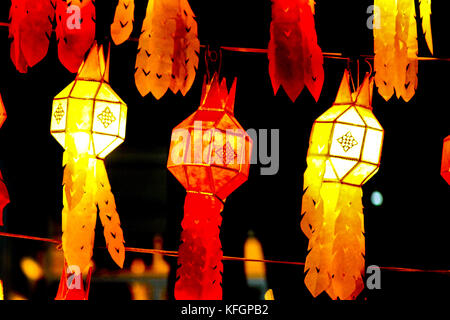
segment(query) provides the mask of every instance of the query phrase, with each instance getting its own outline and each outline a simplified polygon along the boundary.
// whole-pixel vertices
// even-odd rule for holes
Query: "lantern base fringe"
[[[177,281],[175,287],[175,298],[178,300],[222,300],[222,280],[223,266],[222,262],[223,254],[220,239],[220,228],[222,221],[221,213],[224,207],[222,202],[216,196],[188,192],[186,197],[184,211],[184,217],[182,224],[181,244],[179,250],[177,277]]]
[[[364,273],[364,263],[365,246],[363,218],[362,192],[360,187],[337,183],[322,183],[317,194],[317,188],[313,185],[307,189],[303,198],[303,209],[307,211],[302,221],[302,228],[309,239],[308,254],[305,264],[305,284],[315,298],[324,291],[333,299],[354,300],[364,288],[362,277]],[[316,197],[312,196],[315,192]]]
[[[75,270],[69,270],[67,263],[65,263],[58,290],[55,300],[88,300],[90,287],[90,283],[92,275],[92,267],[89,267],[86,279],[86,284],[87,285],[83,286],[83,282],[82,273],[76,274]],[[72,271],[70,277],[68,277],[67,271]]]

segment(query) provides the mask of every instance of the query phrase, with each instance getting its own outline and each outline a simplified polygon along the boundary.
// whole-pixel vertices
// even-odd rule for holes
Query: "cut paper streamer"
[[[56,15],[57,21],[56,34],[58,41],[58,55],[61,62],[71,73],[76,73],[83,61],[86,53],[92,45],[95,39],[96,21],[95,23],[96,15],[95,5],[93,0],[56,0]]]
[[[375,80],[379,93],[387,102],[395,93],[398,99],[401,97],[407,102],[414,96],[418,83],[418,50],[416,12],[414,0],[400,0],[396,1],[382,0],[374,0],[374,5],[378,8],[375,12],[374,21],[379,21],[379,27],[374,27],[374,46],[375,58],[374,56]],[[425,34],[425,38],[432,55],[433,53],[433,47],[430,15],[431,17],[431,0],[420,0],[420,10],[422,21],[422,27]]]
[[[114,20],[111,26],[111,37],[113,41],[117,46],[123,43],[128,40],[133,30],[134,18],[134,13],[135,7],[134,0],[119,0],[116,9]]]
[[[197,111],[173,129],[167,166],[169,170],[187,190],[184,209],[184,217],[182,224],[181,244],[179,250],[177,281],[175,285],[175,299],[180,300],[222,300],[222,278],[223,266],[222,261],[223,253],[219,236],[222,219],[221,213],[226,199],[232,192],[248,179],[252,146],[252,141],[250,137],[234,117],[234,106],[236,87],[236,79],[229,93],[225,78],[220,84],[217,73],[209,83],[204,82],[203,93],[200,106]]]
[[[10,56],[17,70],[22,73],[27,73],[29,67],[33,67],[43,59],[47,54],[52,31],[52,24],[55,14],[55,10],[52,1],[48,0],[44,1],[28,0],[12,0],[10,12],[10,18],[11,22],[9,32],[9,36],[13,39],[10,50]]]
[[[125,255],[123,233],[120,225],[120,221],[104,164],[103,159],[123,142],[125,138],[127,107],[123,101],[112,89],[109,84],[109,53],[106,64],[104,58],[103,49],[95,43],[86,60],[82,65],[75,80],[59,94],[54,98],[51,123],[51,132],[54,137],[65,149],[63,163],[64,167],[64,195],[63,199],[64,207],[62,214],[62,243],[65,259],[70,269],[74,266],[82,272],[88,267],[92,257],[94,241],[94,234],[97,216],[97,210],[104,229],[104,234],[109,253],[118,266],[122,268]]]
[[[305,263],[305,284],[315,298],[324,291],[332,298],[344,300],[355,299],[364,288],[363,276],[365,247],[362,196],[361,186],[366,182],[378,171],[384,134],[383,129],[373,114],[371,105],[372,97],[373,80],[367,75],[361,87],[355,93],[351,92],[348,72],[346,70],[334,105],[318,118],[313,125],[307,158],[307,168],[304,175],[304,193],[302,203],[302,214],[301,229],[309,239],[308,254]]]
[[[146,15],[139,40],[136,63],[135,80],[137,88],[142,96],[146,96],[150,91],[156,99],[160,99],[169,89],[175,94],[179,91],[184,95],[189,91],[195,79],[199,61],[200,43],[198,39],[197,23],[187,0],[167,0],[163,1],[149,0]]]
[[[441,174],[448,184],[450,185],[450,136],[449,136],[444,139],[443,150],[441,168]]]
[[[5,207],[10,201],[9,195],[2,175],[0,171],[0,226],[3,226],[3,211]],[[1,95],[0,96],[0,128],[2,127],[7,117],[7,116],[4,104]]]
[[[314,19],[314,11],[315,2],[304,0],[272,0],[272,10],[271,37],[268,48],[269,68],[269,72],[275,96],[282,85],[290,99],[294,102],[302,91],[305,85],[309,90],[316,101],[319,99],[324,81],[323,58],[322,51],[317,42],[317,38]]]

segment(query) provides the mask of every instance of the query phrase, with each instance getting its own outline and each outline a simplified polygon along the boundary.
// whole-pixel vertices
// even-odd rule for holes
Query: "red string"
[[[293,265],[304,266],[305,262],[283,261],[277,260],[255,259],[235,257],[228,256],[224,256],[223,259],[225,261],[233,261],[254,262],[276,264]],[[450,270],[446,270],[444,269],[440,270],[420,269],[411,268],[393,267],[379,267],[380,269],[390,271],[398,272],[421,273],[449,274],[450,274]],[[178,257],[178,251],[171,251],[155,249],[147,249],[141,248],[125,247],[125,251],[130,252],[140,253],[147,254],[157,254],[165,256],[174,257]],[[16,234],[0,232],[0,236],[4,237],[22,239],[31,240],[50,243],[60,246],[62,241],[53,239],[38,237]],[[102,249],[107,249],[104,247],[96,247]]]

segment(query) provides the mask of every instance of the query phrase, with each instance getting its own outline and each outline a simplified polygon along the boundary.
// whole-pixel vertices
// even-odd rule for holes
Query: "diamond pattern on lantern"
[[[345,152],[349,151],[352,148],[358,144],[358,142],[352,135],[350,131],[343,136],[337,139],[337,140],[341,145],[344,151]]]
[[[111,111],[109,107],[106,107],[104,111],[98,115],[98,118],[105,128],[105,129],[109,127],[112,123],[116,121],[116,117],[114,115]]]
[[[54,117],[58,125],[59,125],[61,121],[65,114],[64,110],[61,105],[60,103],[54,113]]]
[[[215,153],[218,159],[221,159],[223,162],[223,164],[232,164],[234,163],[237,156],[236,152],[234,150],[228,141],[223,147],[216,148]]]

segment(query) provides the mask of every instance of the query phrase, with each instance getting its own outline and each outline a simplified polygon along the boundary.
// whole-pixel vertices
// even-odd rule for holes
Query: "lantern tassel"
[[[180,245],[179,252],[177,276],[178,279],[175,286],[175,298],[179,300],[222,300],[222,287],[221,289],[223,268],[222,260],[223,256],[222,248],[219,236],[222,220],[221,213],[223,209],[223,203],[214,196],[197,193],[188,192],[185,203],[184,212],[184,218],[182,222],[183,230],[181,236],[182,245]]]
[[[52,22],[54,18],[55,11],[51,1],[19,0],[12,0],[10,12],[10,18],[11,22],[9,32],[9,37],[13,39],[10,50],[10,56],[17,70],[22,73],[27,73],[28,67],[32,67],[42,60],[47,54],[49,45],[49,41],[52,31]]]
[[[95,3],[91,0],[57,0],[56,11],[57,21],[56,34],[58,41],[58,55],[61,62],[71,73],[76,73],[84,59],[85,54],[92,45],[95,39],[96,17]],[[76,10],[69,10],[72,5],[80,9],[79,16]]]
[[[65,262],[64,267],[60,281],[57,294],[54,300],[88,300],[89,292],[90,288],[90,284],[92,273],[92,267],[89,268],[86,279],[86,284],[84,288],[83,283],[82,274],[77,274],[74,271],[69,278],[67,272],[69,270],[67,262]]]
[[[135,5],[134,0],[119,0],[116,9],[114,20],[111,26],[111,35],[112,39],[116,45],[120,45],[129,39],[133,29],[134,19],[134,13]]]
[[[10,201],[9,194],[3,179],[1,172],[0,173],[0,226],[3,226],[3,211],[5,207]]]
[[[422,27],[428,47],[432,55],[434,54],[432,35],[431,24],[431,0],[419,0],[420,4],[420,14],[422,21]]]
[[[301,1],[273,0],[272,11],[271,38],[268,49],[269,67],[269,73],[271,78],[274,94],[278,92],[280,86],[282,86],[291,100],[295,101],[305,86],[306,85],[316,101],[319,99],[323,84],[324,79],[323,60],[323,55],[320,47],[318,46],[314,20],[314,1]]]
[[[123,232],[120,225],[120,219],[116,209],[115,201],[107,175],[103,160],[90,156],[86,153],[79,155],[76,159],[69,151],[65,151],[64,160],[65,165],[64,176],[64,198],[63,221],[62,225],[63,233],[62,241],[64,253],[69,266],[74,265],[83,270],[89,265],[93,251],[97,213],[98,210],[100,219],[104,228],[104,236],[109,253],[118,266],[122,268],[124,262],[125,254]]]
[[[140,94],[145,97],[150,91],[156,99],[160,99],[169,89],[175,94],[179,91],[184,95],[188,92],[194,81],[199,61],[200,44],[198,37],[195,16],[187,0],[175,0],[159,1],[149,0],[140,38],[139,39],[138,52],[136,62],[135,82]]]

